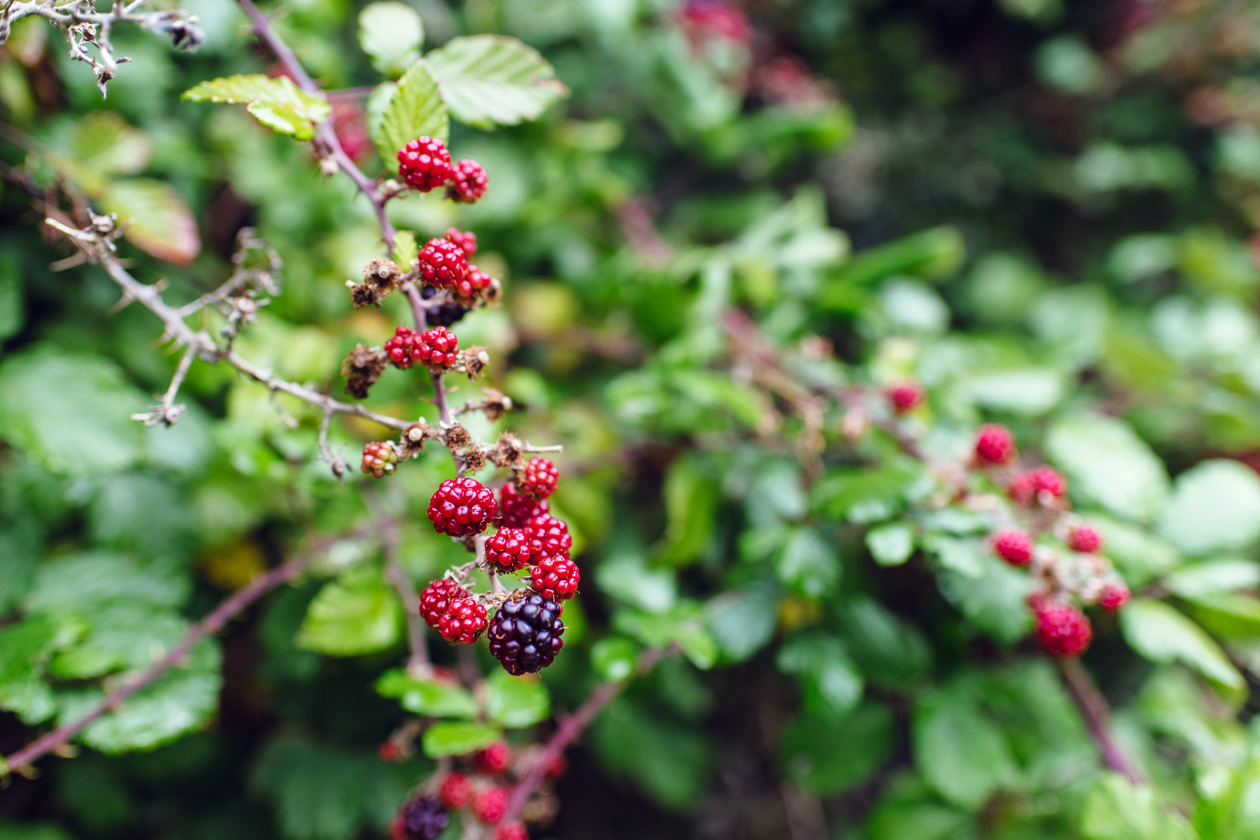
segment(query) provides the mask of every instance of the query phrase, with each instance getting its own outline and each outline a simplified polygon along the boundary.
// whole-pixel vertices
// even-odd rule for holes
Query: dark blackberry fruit
[[[431,840],[443,832],[449,824],[449,814],[438,799],[425,796],[420,796],[405,803],[396,815],[390,826],[390,833],[392,840]]]
[[[462,319],[469,310],[455,301],[449,301],[426,313],[427,323],[432,326],[442,326],[448,328]],[[423,299],[430,299],[438,292],[437,287],[427,285],[422,288],[421,293]]]
[[[561,619],[562,608],[560,604],[537,594],[532,594],[523,598],[510,600],[503,604],[493,619],[488,632],[489,650],[507,672],[515,676],[536,672],[551,664],[563,645],[562,635],[565,628]]]

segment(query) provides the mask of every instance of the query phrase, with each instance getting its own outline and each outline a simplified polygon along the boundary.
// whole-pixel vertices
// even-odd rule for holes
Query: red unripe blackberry
[[[1002,559],[1013,566],[1022,567],[1029,565],[1033,555],[1033,544],[1031,538],[1026,533],[1015,531],[998,533],[993,539],[992,544],[994,552]]]
[[[1048,503],[1065,496],[1067,488],[1067,479],[1060,473],[1047,465],[1043,465],[1015,476],[1008,489],[1008,494],[1012,500],[1021,505],[1030,505],[1037,502]]]
[[[404,760],[406,756],[401,748],[391,740],[387,740],[381,744],[378,750],[378,755],[381,760],[387,762],[398,762]]]
[[[385,475],[393,472],[399,460],[398,452],[391,441],[369,443],[363,448],[361,468],[363,473],[372,475],[377,478],[381,478]]]
[[[432,582],[421,592],[419,611],[428,626],[435,629],[439,627],[440,618],[447,613],[452,600],[467,598],[469,593],[452,581],[443,578]]]
[[[442,803],[450,810],[461,810],[473,802],[474,793],[471,783],[466,775],[456,773],[452,773],[443,778],[439,788],[438,796]]]
[[[528,840],[528,833],[523,823],[516,821],[501,824],[496,827],[493,840]]]
[[[1048,604],[1036,613],[1038,639],[1043,649],[1055,656],[1066,658],[1077,657],[1087,649],[1092,637],[1092,629],[1088,618],[1074,606],[1058,604]]]
[[[531,542],[531,551],[535,557],[562,555],[567,558],[572,544],[572,539],[566,523],[545,512],[530,519],[524,529]]]
[[[1074,551],[1081,553],[1097,553],[1103,545],[1103,538],[1097,530],[1088,526],[1081,526],[1076,528],[1071,532],[1069,540],[1069,547]]]
[[[537,594],[530,594],[523,598],[515,598],[504,603],[492,621],[487,635],[490,652],[508,673],[516,676],[536,672],[552,663],[555,656],[563,647],[562,635],[565,628],[561,619],[562,605]]]
[[[461,159],[454,166],[454,171],[446,191],[446,196],[453,201],[464,203],[474,203],[484,195],[488,186],[487,176],[483,167],[475,161],[470,159]]]
[[[473,804],[473,814],[480,821],[489,825],[497,823],[506,813],[509,800],[509,794],[507,789],[497,787],[486,790],[477,796]]]
[[[475,265],[469,265],[464,279],[454,285],[452,292],[457,301],[467,306],[474,304],[492,284],[493,278]]]
[[[531,558],[530,543],[529,539],[523,530],[518,528],[502,528],[485,541],[485,558],[492,571],[502,574],[515,572],[525,567]]]
[[[898,384],[888,389],[886,393],[888,399],[894,412],[899,414],[909,412],[923,403],[925,399],[925,394],[923,388],[915,382]]]
[[[466,257],[460,246],[445,238],[429,240],[418,256],[417,263],[420,275],[425,283],[446,288],[453,287],[465,278],[468,269]]]
[[[428,192],[445,184],[455,173],[449,152],[442,141],[428,136],[422,136],[411,141],[397,153],[400,177],[413,189],[420,192]]]
[[[569,599],[576,593],[580,579],[580,574],[576,564],[565,556],[548,556],[543,558],[531,570],[532,589],[549,600],[557,601]]]
[[[1103,588],[1099,598],[1099,605],[1106,610],[1115,611],[1127,604],[1130,599],[1131,594],[1129,589],[1125,583],[1117,581],[1107,583]]]
[[[485,607],[470,597],[450,601],[448,611],[439,618],[438,629],[444,639],[453,644],[473,644],[487,627],[487,612]]]
[[[559,476],[558,469],[553,462],[546,458],[533,457],[526,465],[520,476],[517,490],[526,497],[538,500],[545,499],[555,492]]]
[[[393,337],[386,341],[384,345],[384,351],[392,365],[400,369],[409,369],[413,364],[421,363],[420,349],[421,341],[420,334],[405,326],[398,326]]]
[[[975,460],[980,464],[1005,464],[1012,460],[1016,454],[1015,438],[1008,428],[999,424],[984,424],[978,430],[974,448]]]
[[[471,260],[475,255],[477,251],[477,238],[475,233],[462,231],[455,228],[449,228],[445,234],[446,238],[458,246],[464,252],[466,260]]]
[[[499,510],[501,525],[506,528],[524,528],[535,516],[547,513],[549,509],[549,503],[545,501],[535,501],[518,492],[513,482],[508,482],[500,489],[499,502]]]
[[[437,799],[420,795],[404,804],[394,818],[389,828],[390,837],[394,840],[433,840],[449,825],[449,814]]]
[[[563,775],[567,767],[567,761],[563,754],[557,754],[548,764],[544,772],[546,777],[552,779],[556,779]]]
[[[475,752],[473,758],[474,765],[479,773],[486,775],[497,775],[507,770],[510,765],[511,753],[507,743],[503,741],[496,741],[486,748]]]
[[[464,477],[443,481],[431,498],[427,513],[437,532],[459,537],[482,533],[497,511],[497,503],[492,492],[475,479]]]
[[[438,371],[448,370],[458,362],[458,340],[455,334],[443,327],[439,326],[424,332],[420,335],[420,341],[416,353],[421,363],[433,370]]]

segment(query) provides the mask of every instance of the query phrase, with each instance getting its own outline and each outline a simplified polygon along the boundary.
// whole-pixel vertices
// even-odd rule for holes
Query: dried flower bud
[[[513,407],[512,399],[498,390],[488,388],[485,392],[485,399],[483,403],[483,412],[488,420],[494,422]]]
[[[382,296],[380,291],[376,288],[365,283],[366,284],[350,284],[349,287],[352,293],[352,300],[354,308],[358,309],[370,305],[379,307]]]
[[[484,454],[479,447],[474,446],[470,446],[463,451],[462,455],[464,462],[465,471],[468,473],[476,473],[486,466],[487,460]]]
[[[341,368],[341,374],[348,380],[344,392],[358,399],[365,399],[368,395],[368,390],[379,378],[387,365],[387,357],[378,349],[360,344],[353,348],[343,362]]]
[[[463,351],[462,358],[463,363],[462,368],[471,379],[479,377],[490,362],[490,357],[485,347],[479,346],[472,346]]]
[[[403,273],[400,267],[392,261],[387,259],[377,258],[369,262],[363,271],[363,282],[384,290],[391,290],[395,288]]]
[[[438,438],[438,431],[430,426],[423,418],[407,427],[402,433],[399,446],[401,458],[407,459],[416,457],[422,450],[425,441]]]
[[[445,440],[445,445],[452,450],[456,450],[469,445],[472,441],[472,436],[465,428],[457,424],[447,430]]]

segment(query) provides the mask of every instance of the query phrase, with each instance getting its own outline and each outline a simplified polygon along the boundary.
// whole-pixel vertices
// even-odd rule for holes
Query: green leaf
[[[1107,773],[1097,781],[1087,796],[1082,817],[1081,828],[1086,840],[1197,840],[1197,836],[1181,816],[1170,808],[1166,810],[1156,797],[1156,791],[1149,785],[1134,786],[1123,776],[1117,773]]]
[[[1177,478],[1172,497],[1160,523],[1160,532],[1187,555],[1202,555],[1218,551],[1245,548],[1260,538],[1260,477],[1247,467],[1235,461],[1208,460],[1190,469]]]
[[[956,840],[980,836],[979,828],[969,814],[944,804],[912,774],[905,774],[893,780],[888,792],[873,810],[863,836],[869,840]]]
[[[957,397],[975,405],[994,410],[1005,411],[1030,416],[1042,415],[1054,408],[1064,398],[1064,376],[1057,370],[1050,368],[1026,368],[973,375],[959,381],[955,389]]]
[[[1225,593],[1240,589],[1252,589],[1260,585],[1260,566],[1251,560],[1242,558],[1221,558],[1182,566],[1164,577],[1163,584],[1170,591],[1182,597],[1192,598],[1210,594]]]
[[[613,773],[631,778],[658,803],[675,810],[683,810],[693,805],[705,794],[712,763],[712,749],[708,740],[693,727],[679,725],[656,711],[628,701],[623,697],[613,701],[603,713],[597,717],[592,732],[594,744],[603,765]]]
[[[804,692],[804,708],[807,713],[842,717],[854,708],[862,695],[865,681],[849,656],[844,644],[837,638],[818,633],[802,634],[791,640],[780,649],[776,662],[780,671],[796,675],[801,682]]]
[[[129,125],[120,115],[112,111],[100,111],[84,115],[78,122],[71,143],[71,162],[77,170],[84,170],[96,176],[129,175],[140,172],[147,166],[152,155],[152,145],[145,133]]]
[[[182,196],[167,183],[145,179],[130,179],[109,184],[101,196],[101,205],[106,211],[116,213],[126,238],[138,247],[155,257],[179,265],[186,265],[192,262],[200,252],[201,243],[196,221]]]
[[[31,454],[51,471],[81,477],[123,470],[138,461],[143,455],[143,427],[128,417],[153,400],[131,386],[113,363],[101,357],[68,355],[46,344],[29,351],[11,355],[0,366],[0,437]]]
[[[181,607],[190,592],[191,584],[185,572],[173,563],[154,561],[143,563],[125,555],[102,552],[86,552],[66,555],[42,563],[38,569],[31,590],[22,602],[27,611],[42,611],[56,614],[73,611],[92,611],[109,604],[173,608]]]
[[[379,124],[370,121],[369,129],[378,151],[389,168],[394,166],[398,152],[409,142],[420,136],[427,136],[447,142],[449,132],[449,117],[436,83],[425,60],[419,60],[405,72],[392,92],[382,112]]]
[[[1032,618],[1026,606],[1026,599],[1030,589],[1030,578],[1024,571],[1013,568],[986,552],[976,551],[974,558],[981,572],[975,576],[954,570],[947,571],[939,576],[938,583],[941,589],[962,611],[975,626],[1001,642],[1011,644],[1026,636],[1030,629]]]
[[[502,732],[497,728],[478,723],[468,722],[439,721],[426,730],[423,737],[423,752],[427,757],[435,759],[447,756],[465,755],[479,749],[483,749],[502,737]]]
[[[58,631],[57,625],[48,617],[36,614],[26,618],[18,624],[0,630],[0,708],[15,712],[26,724],[36,724],[45,721],[55,713],[56,705],[52,690],[41,680],[40,667],[54,649]]]
[[[969,578],[978,578],[985,574],[984,557],[990,552],[979,539],[964,539],[938,534],[931,534],[924,541],[924,549],[937,557],[942,567],[947,570]]]
[[[914,533],[910,527],[901,523],[892,523],[869,530],[865,537],[866,546],[878,565],[891,566],[901,565],[909,559],[914,550]]]
[[[778,597],[771,586],[753,586],[724,593],[709,601],[706,608],[709,616],[708,626],[725,658],[731,661],[744,661],[768,644],[773,636],[777,620]]]
[[[385,649],[398,642],[402,620],[401,608],[395,592],[384,580],[379,569],[369,566],[360,566],[343,573],[339,578],[326,584],[311,603],[296,642],[297,646],[335,656],[353,656]]]
[[[613,637],[600,640],[592,646],[591,655],[592,665],[605,682],[618,682],[631,676],[636,668],[641,648],[631,640],[623,637]]]
[[[807,715],[790,722],[781,735],[780,752],[784,772],[791,781],[805,791],[820,796],[835,795],[860,785],[873,775],[890,756],[894,742],[894,718],[885,706],[867,703],[845,717]]]
[[[972,810],[978,810],[991,795],[1014,785],[1019,773],[1006,738],[997,724],[981,716],[976,707],[975,698],[959,690],[929,692],[921,697],[915,710],[913,722],[914,757],[917,768],[926,782],[948,801]]]
[[[452,115],[467,124],[488,129],[495,124],[512,125],[538,118],[555,100],[568,95],[568,89],[555,78],[554,68],[534,50],[516,39],[491,35],[476,35],[468,37],[456,37],[440,48],[429,53],[426,57]]]
[[[864,676],[872,683],[888,686],[903,687],[918,681],[926,672],[930,664],[930,650],[926,640],[917,626],[900,618],[875,600],[864,598],[841,606],[838,616],[849,650]]]
[[[372,66],[377,72],[390,77],[398,77],[420,57],[420,50],[424,41],[424,28],[419,14],[407,4],[393,0],[383,2],[373,2],[364,7],[358,17],[358,37],[361,48],[371,59]]]
[[[331,115],[331,108],[326,100],[301,90],[287,77],[273,78],[260,74],[225,77],[203,82],[184,92],[181,99],[197,102],[242,103],[249,105],[248,110],[261,122],[276,131],[306,141],[314,137],[314,125],[325,121]]]
[[[550,714],[550,698],[546,687],[538,676],[517,677],[497,669],[486,681],[486,713],[491,721],[507,729],[524,728],[546,719]]]
[[[1236,691],[1243,689],[1244,681],[1217,644],[1195,623],[1167,604],[1150,599],[1140,598],[1131,602],[1120,612],[1120,625],[1126,640],[1133,649],[1149,660],[1157,662],[1180,661],[1197,671],[1220,686]]]
[[[394,669],[383,674],[376,684],[377,693],[385,697],[398,699],[404,709],[422,716],[458,718],[472,718],[480,714],[480,707],[470,692],[460,686],[436,680],[421,680],[409,675],[405,671]]]
[[[705,626],[703,607],[693,602],[683,602],[664,613],[643,613],[626,608],[615,612],[613,622],[616,629],[633,637],[648,647],[665,648],[675,643],[695,666],[705,670],[715,663],[718,651],[717,645]]]
[[[675,566],[686,566],[699,559],[710,543],[719,497],[719,486],[712,480],[713,468],[703,458],[685,455],[672,465],[666,479],[664,491],[664,502],[667,518],[667,525],[662,544],[656,548],[659,561]]]
[[[890,519],[905,507],[908,502],[922,497],[933,489],[935,482],[919,463],[905,459],[899,459],[877,469],[855,469],[831,472],[814,486],[810,500],[811,508],[830,518],[858,523],[873,523]]]
[[[18,333],[26,320],[25,304],[21,279],[20,263],[11,255],[0,257],[0,342]]]
[[[1166,503],[1170,482],[1162,462],[1148,446],[1122,421],[1104,417],[1080,415],[1056,420],[1047,436],[1046,445],[1049,458],[1068,476],[1070,493],[1077,502],[1095,503],[1122,517],[1144,523],[1151,523],[1157,518]]]
[[[395,235],[392,260],[406,272],[419,253],[419,248],[414,234],[405,230],[398,230]]]
[[[830,544],[815,530],[803,528],[796,530],[779,555],[775,568],[779,580],[788,587],[809,598],[821,598],[834,590],[840,579],[841,567],[834,546]]]
[[[152,683],[142,689],[116,709],[96,720],[83,731],[81,738],[87,745],[108,754],[151,749],[205,726],[217,711],[222,682],[220,671],[221,657],[217,641],[204,639],[194,647],[185,663],[169,670]],[[98,688],[62,693],[59,726],[79,718],[103,699],[104,691]]]

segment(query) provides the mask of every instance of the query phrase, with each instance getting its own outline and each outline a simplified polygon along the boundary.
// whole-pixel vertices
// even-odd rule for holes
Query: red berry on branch
[[[507,770],[510,765],[511,757],[510,749],[505,741],[496,741],[484,749],[474,753],[473,762],[478,772],[484,775],[497,775]]]
[[[911,382],[897,385],[888,389],[886,393],[888,399],[894,412],[900,414],[908,412],[922,404],[925,399],[925,394],[923,389],[919,384]]]
[[[1088,526],[1081,526],[1076,528],[1071,532],[1069,540],[1069,547],[1074,551],[1081,553],[1097,553],[1103,545],[1103,538],[1097,530]]]
[[[567,558],[572,544],[572,539],[566,523],[545,512],[530,519],[524,529],[531,542],[531,553],[536,557],[560,555]]]
[[[453,287],[465,279],[468,269],[467,260],[460,246],[446,238],[435,238],[428,241],[417,257],[419,273],[424,283],[445,288]]]
[[[470,594],[452,581],[445,579],[439,579],[430,583],[421,593],[419,612],[429,627],[438,629],[440,618],[447,613],[452,600],[466,598]]]
[[[427,514],[437,532],[456,537],[467,536],[483,532],[497,511],[497,503],[492,492],[475,479],[464,477],[443,481],[431,498]]]
[[[1033,544],[1031,538],[1026,533],[1014,531],[998,533],[993,539],[992,545],[995,553],[1002,559],[1013,566],[1022,567],[1029,565],[1033,556]]]
[[[449,152],[442,141],[428,136],[422,136],[411,141],[397,153],[400,177],[413,189],[420,192],[428,192],[445,184],[455,173]]]
[[[1099,600],[1099,605],[1106,610],[1117,611],[1130,601],[1131,594],[1127,585],[1122,582],[1108,582],[1103,588]]]
[[[539,594],[530,594],[523,598],[515,598],[504,603],[492,621],[487,635],[490,652],[508,673],[516,676],[536,672],[552,663],[555,656],[563,647],[562,635],[565,628],[561,619],[562,607],[560,603],[546,599]]]
[[[475,265],[469,265],[465,277],[452,288],[452,292],[457,301],[466,306],[472,306],[493,283],[493,278]]]
[[[477,251],[477,238],[475,233],[461,231],[455,228],[449,228],[446,233],[446,238],[458,246],[464,253],[466,260],[471,260],[475,255]]]
[[[474,160],[466,159],[461,159],[454,166],[454,171],[446,191],[446,196],[453,201],[463,203],[473,203],[480,199],[485,193],[488,185],[486,172],[482,166]]]
[[[439,618],[438,629],[444,639],[453,644],[472,644],[487,627],[487,612],[485,607],[470,597],[451,601],[445,614]]]
[[[398,452],[391,441],[369,443],[363,448],[361,468],[363,473],[372,475],[377,478],[381,478],[385,475],[393,472],[399,461]]]
[[[404,370],[410,368],[413,364],[421,363],[420,349],[421,339],[419,334],[405,326],[396,327],[395,335],[386,341],[384,345],[384,351],[390,362],[396,367]]]
[[[439,371],[449,370],[458,362],[458,340],[455,334],[443,327],[439,326],[424,332],[419,336],[419,343],[416,354],[421,362],[432,370]]]
[[[547,513],[549,509],[549,503],[545,501],[535,501],[518,492],[516,487],[512,482],[508,482],[500,489],[499,504],[500,517],[502,526],[506,528],[524,528],[535,516]]]
[[[523,495],[529,498],[540,500],[545,499],[555,492],[559,476],[558,469],[553,462],[546,458],[534,457],[527,464],[521,474],[517,489]]]
[[[473,805],[474,816],[480,821],[489,825],[497,823],[506,813],[509,799],[508,792],[505,788],[496,787],[485,791],[478,795]]]
[[[456,773],[452,773],[444,777],[439,788],[438,797],[449,810],[461,810],[473,802],[474,793],[471,783],[466,775]]]
[[[496,827],[493,840],[528,840],[528,834],[524,825],[518,821],[513,821],[501,824]]]
[[[1064,496],[1067,489],[1067,479],[1060,473],[1047,465],[1043,465],[1015,476],[1008,488],[1009,497],[1018,504],[1027,506],[1036,503],[1049,503]]]
[[[580,580],[580,574],[576,564],[565,556],[549,556],[543,558],[531,571],[531,585],[534,591],[548,599],[558,601],[569,599],[576,593]]]
[[[378,750],[378,755],[381,760],[387,762],[398,762],[404,760],[406,756],[401,748],[392,741],[388,740],[381,744]]]
[[[529,539],[523,530],[518,528],[503,528],[487,539],[485,546],[485,557],[493,572],[504,574],[515,572],[525,567],[529,562],[531,555]]]
[[[999,424],[984,424],[978,430],[974,448],[975,459],[977,463],[991,465],[1005,464],[1012,460],[1016,454],[1015,438],[1008,428]]]
[[[1077,657],[1087,649],[1092,638],[1092,630],[1089,620],[1080,610],[1073,606],[1060,604],[1048,604],[1036,613],[1038,640],[1044,650],[1053,655],[1064,658]]]

